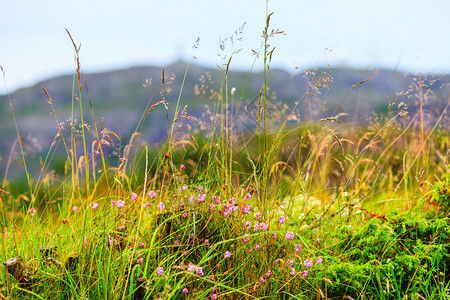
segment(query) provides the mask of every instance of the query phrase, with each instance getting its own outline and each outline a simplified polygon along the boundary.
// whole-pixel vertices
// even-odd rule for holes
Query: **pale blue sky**
[[[262,40],[261,33],[265,23],[265,0],[176,0],[156,1],[132,0],[128,1],[78,0],[53,1],[49,0],[0,0],[0,64],[5,69],[8,88],[12,91],[56,75],[69,74],[74,71],[73,48],[64,28],[68,28],[77,42],[81,44],[81,63],[85,72],[103,71],[138,65],[155,65],[163,67],[181,57],[187,60],[195,55],[198,63],[213,66],[219,62],[219,38],[231,35],[242,23],[247,22],[242,41],[234,46],[244,50],[234,57],[231,67],[236,70],[249,70],[254,58],[250,49],[258,49]],[[276,37],[271,44],[276,46],[272,65],[294,72],[296,67],[303,69],[318,65],[330,64],[334,67],[345,65],[360,68],[396,68],[400,70],[432,72],[448,72],[450,68],[450,0],[425,1],[415,0],[342,1],[332,0],[271,0],[268,11],[273,12],[272,27],[284,30],[287,35]],[[200,47],[192,53],[192,46],[200,36]],[[0,94],[6,93],[3,81],[0,85]],[[261,66],[263,61],[258,61],[257,66]]]

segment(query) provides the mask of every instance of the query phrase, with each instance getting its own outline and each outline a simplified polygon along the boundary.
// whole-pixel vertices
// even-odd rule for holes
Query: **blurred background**
[[[394,103],[404,103],[414,113],[414,82],[423,81],[433,92],[426,105],[430,122],[435,119],[448,101],[449,76],[445,74],[450,68],[449,1],[385,0],[368,2],[354,1],[300,1],[276,0],[268,2],[261,0],[244,0],[214,1],[208,0],[134,1],[65,1],[35,0],[6,1],[0,2],[0,63],[4,74],[0,90],[0,174],[4,174],[7,162],[20,161],[17,145],[17,135],[8,102],[7,90],[13,103],[21,135],[32,160],[48,150],[58,133],[58,123],[68,129],[73,92],[73,75],[76,67],[74,48],[65,28],[69,30],[76,44],[80,46],[80,62],[91,96],[97,124],[114,132],[122,139],[113,145],[114,153],[129,141],[146,106],[160,100],[161,68],[170,77],[169,114],[173,112],[187,65],[190,64],[182,96],[182,106],[187,105],[187,114],[202,119],[207,118],[205,105],[211,105],[210,95],[201,95],[196,87],[203,85],[218,90],[224,64],[232,54],[228,88],[236,87],[236,99],[242,98],[246,113],[243,117],[240,130],[254,129],[252,110],[263,83],[262,34],[266,21],[266,10],[273,13],[269,27],[286,33],[269,39],[270,49],[276,47],[271,63],[271,82],[274,104],[293,106],[319,77],[325,79],[323,91],[315,93],[308,112],[303,104],[299,106],[298,118],[292,122],[304,121],[303,117],[319,118],[341,112],[347,113],[343,121],[365,122],[373,113],[387,113]],[[166,137],[167,123],[164,109],[157,106],[143,126],[144,140],[156,144]],[[50,108],[42,88],[46,88],[51,97],[58,122],[49,112]],[[85,123],[94,128],[89,106],[85,104]],[[370,77],[374,78],[352,91],[354,85]],[[88,97],[83,87],[82,102]],[[202,123],[185,125],[201,127]],[[73,117],[79,123],[79,114]],[[249,83],[244,85],[250,72]],[[314,70],[305,76],[306,70]]]
[[[179,60],[189,61],[193,55],[197,57],[196,63],[213,68],[218,62],[219,38],[227,38],[246,21],[242,42],[235,46],[244,50],[233,58],[233,68],[248,71],[253,62],[251,49],[260,50],[261,34],[265,24],[266,0],[229,1],[193,0],[150,1],[134,0],[129,2],[100,0],[88,1],[19,0],[21,1],[0,1],[0,63],[6,72],[6,80],[10,92],[54,76],[71,73],[74,67],[72,45],[64,29],[68,29],[77,43],[81,43],[81,62],[85,72],[98,72],[139,65],[150,65],[162,67]],[[404,71],[447,72],[450,68],[450,35],[447,30],[450,26],[450,2],[443,0],[430,1],[420,0],[377,1],[363,2],[354,0],[338,1],[329,0],[307,1],[275,0],[269,2],[269,12],[273,12],[272,27],[282,29],[288,35],[272,41],[277,48],[271,65],[293,72],[296,67],[303,69],[330,64],[334,67],[343,66],[359,68],[386,68]],[[200,38],[198,49],[191,50],[197,39]],[[0,94],[5,94],[5,87],[3,83],[0,87]]]

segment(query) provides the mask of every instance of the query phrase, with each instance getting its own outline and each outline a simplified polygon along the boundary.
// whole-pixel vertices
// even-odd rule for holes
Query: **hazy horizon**
[[[246,21],[241,40],[226,44],[224,54],[229,55],[234,50],[242,48],[242,52],[234,55],[231,65],[232,70],[250,70],[255,58],[251,49],[258,50],[262,42],[261,33],[265,25],[266,1],[249,0],[245,1],[232,0],[224,4],[214,1],[201,0],[193,1],[149,1],[137,0],[129,3],[98,1],[94,3],[86,0],[61,2],[24,0],[19,2],[1,2],[0,33],[3,39],[0,48],[0,64],[4,69],[9,92],[58,76],[70,74],[75,68],[73,46],[65,30],[69,30],[77,44],[81,44],[80,60],[83,69],[87,74],[127,68],[140,65],[163,67],[181,59],[212,68],[220,61],[219,38],[229,37]],[[386,0],[362,4],[358,1],[350,0],[338,3],[328,0],[311,2],[279,0],[269,2],[268,11],[274,13],[271,19],[271,28],[285,30],[286,36],[277,36],[269,42],[276,47],[271,66],[291,72],[329,64],[335,68],[345,67],[361,69],[390,69],[408,72],[447,73],[450,69],[450,55],[447,50],[450,45],[450,36],[445,29],[450,27],[450,19],[445,15],[450,9],[450,2],[442,1],[427,2],[418,0],[390,2]],[[254,64],[256,70],[262,68],[262,58]],[[0,94],[5,94],[5,84],[1,83]],[[198,37],[200,40],[197,49],[192,49]]]

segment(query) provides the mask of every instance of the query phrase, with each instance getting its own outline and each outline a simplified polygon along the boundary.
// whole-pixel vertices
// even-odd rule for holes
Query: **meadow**
[[[81,67],[80,49],[69,33],[75,53],[72,108],[69,116],[58,116],[53,112],[51,95],[44,89],[58,131],[45,156],[40,158],[40,169],[36,172],[30,169],[30,158],[24,155],[19,120],[14,119],[26,191],[17,195],[10,191],[14,179],[4,178],[0,189],[1,258],[0,299],[403,299],[450,299],[449,152],[448,86],[441,86],[439,96],[432,91],[433,79],[421,74],[412,77],[410,89],[396,92],[396,99],[386,99],[389,108],[386,113],[369,115],[365,122],[345,121],[345,112],[318,102],[333,80],[330,74],[317,70],[306,71],[307,91],[290,107],[276,100],[270,88],[271,60],[277,51],[268,43],[284,32],[271,29],[268,13],[261,50],[254,52],[264,63],[264,83],[259,94],[256,109],[249,111],[242,105],[245,83],[238,89],[228,86],[228,72],[232,56],[222,57],[220,89],[214,91],[208,87],[207,74],[194,89],[209,105],[202,120],[189,116],[181,92],[176,103],[166,101],[171,81],[176,80],[162,70],[161,79],[145,82],[158,88],[137,122],[135,133],[126,142],[96,121],[91,99],[79,96],[87,87]],[[166,113],[167,140],[157,147],[146,143],[141,133],[145,121],[155,113]],[[53,157],[57,151],[65,152],[64,176],[57,175],[51,168]],[[242,114],[256,125],[246,130],[237,130]],[[112,143],[123,145],[113,160],[109,154]],[[354,83],[348,93],[354,92],[372,78]],[[81,115],[79,123],[59,121]],[[328,112],[325,118],[315,118],[317,111]],[[86,114],[94,120],[90,127],[85,125]],[[14,104],[10,98],[11,113],[14,117]]]

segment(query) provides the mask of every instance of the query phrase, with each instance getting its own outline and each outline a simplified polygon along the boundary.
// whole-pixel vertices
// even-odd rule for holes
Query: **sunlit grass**
[[[90,99],[80,99],[81,91],[87,87],[80,65],[79,49],[72,38],[76,53],[71,120],[78,108],[82,117],[88,103],[94,124],[92,130],[94,139],[89,146],[88,129],[81,118],[81,125],[70,122],[63,124],[53,112],[59,130],[36,177],[32,178],[22,150],[23,164],[28,190],[17,197],[8,192],[14,184],[5,177],[0,192],[1,256],[5,266],[0,278],[0,297],[12,299],[341,299],[444,299],[449,296],[450,227],[448,223],[449,179],[448,154],[449,144],[447,106],[432,116],[425,117],[424,106],[429,85],[420,77],[408,92],[399,93],[398,104],[392,103],[387,115],[372,115],[365,124],[341,122],[343,115],[337,109],[326,118],[314,119],[314,101],[332,82],[331,76],[310,70],[305,76],[310,80],[307,91],[291,108],[275,102],[270,91],[270,64],[274,49],[268,42],[284,32],[270,29],[270,14],[267,15],[263,47],[255,53],[264,58],[264,81],[249,131],[237,131],[236,125],[244,111],[236,87],[227,86],[231,57],[223,61],[220,90],[210,90],[204,77],[198,94],[209,97],[208,117],[201,120],[190,117],[184,107],[182,89],[175,104],[166,101],[172,79],[163,70],[160,89],[152,96],[127,145],[117,135],[96,122]],[[158,106],[166,115],[167,141],[157,149],[143,142],[142,127]],[[54,153],[61,147],[67,156],[64,177],[57,177],[49,169]],[[113,141],[122,145],[116,161],[108,159],[106,152]],[[412,99],[410,113],[401,97]],[[200,124],[201,130],[189,132],[191,124]],[[354,84],[350,92],[367,82],[369,78]],[[44,88],[52,112],[52,98]],[[445,99],[433,99],[438,103],[445,103]]]

